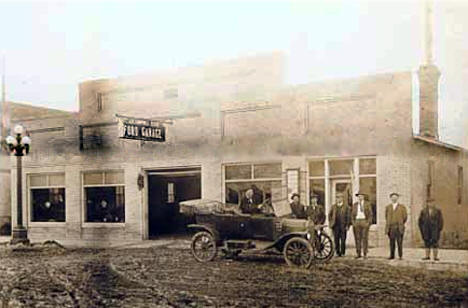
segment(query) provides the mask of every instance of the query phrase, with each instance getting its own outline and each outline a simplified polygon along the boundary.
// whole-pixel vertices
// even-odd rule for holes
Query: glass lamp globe
[[[16,125],[14,128],[14,132],[17,134],[22,134],[24,129],[23,130],[23,126],[19,125]]]
[[[27,145],[29,145],[31,142],[31,138],[28,136],[23,136],[21,140],[21,143]]]
[[[15,138],[11,136],[7,136],[5,140],[7,144],[15,146],[17,145],[17,141],[16,138]]]

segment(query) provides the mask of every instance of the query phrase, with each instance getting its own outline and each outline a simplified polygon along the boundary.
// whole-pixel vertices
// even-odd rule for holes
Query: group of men
[[[347,233],[352,225],[356,247],[356,258],[367,258],[368,251],[369,231],[370,226],[373,222],[373,213],[371,205],[366,194],[360,192],[355,195],[358,199],[351,207],[344,199],[343,193],[336,193],[336,202],[332,205],[328,215],[329,225],[333,233],[336,252],[338,257],[344,256],[346,249],[346,241]],[[395,251],[397,247],[399,259],[403,259],[403,241],[406,223],[408,218],[406,206],[399,202],[400,195],[394,192],[389,195],[390,202],[385,209],[385,232],[389,238],[390,254],[389,259],[395,259]],[[435,200],[429,197],[425,206],[420,213],[418,221],[421,234],[426,250],[426,255],[422,260],[429,260],[431,248],[433,252],[433,259],[438,262],[438,244],[443,226],[443,217],[441,211],[435,205]],[[292,198],[291,209],[294,217],[312,220],[316,224],[323,224],[325,221],[325,208],[321,205],[317,204],[318,196],[312,195],[311,206],[304,206],[300,204],[299,198],[299,194],[293,194]]]
[[[336,202],[332,205],[328,214],[329,226],[333,233],[336,253],[340,257],[345,255],[347,233],[352,225],[356,247],[356,258],[367,258],[368,253],[369,229],[374,220],[372,207],[365,193],[360,192],[355,195],[359,199],[350,206],[342,193],[336,193]],[[390,202],[385,209],[385,232],[389,238],[390,254],[389,259],[395,259],[395,251],[397,247],[399,259],[403,259],[403,241],[406,223],[408,218],[406,206],[399,202],[400,195],[393,191],[389,196]],[[420,213],[418,221],[420,230],[426,249],[426,255],[422,260],[429,260],[431,248],[433,252],[433,259],[438,262],[438,244],[443,226],[443,219],[441,211],[436,207],[434,198],[428,198],[426,205]],[[318,225],[324,225],[326,218],[324,206],[318,203],[319,199],[318,195],[312,193],[310,205],[305,206],[301,203],[299,194],[293,193],[291,197],[291,218],[307,219]],[[271,201],[271,195],[266,196],[265,201],[258,206],[253,203],[253,191],[249,188],[241,202],[240,209],[245,213],[260,213],[273,215],[274,211]]]

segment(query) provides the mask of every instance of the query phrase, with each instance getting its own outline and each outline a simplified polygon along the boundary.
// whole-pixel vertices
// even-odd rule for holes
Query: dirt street
[[[459,307],[462,302],[468,303],[468,276],[466,275],[389,266],[372,260],[359,261],[349,258],[334,259],[328,264],[315,267],[310,270],[299,270],[288,267],[281,258],[274,256],[244,256],[235,261],[219,258],[208,264],[199,264],[192,258],[188,249],[164,247],[157,248],[113,250],[96,250],[92,249],[66,250],[52,248],[42,251],[1,251],[0,278],[2,307],[257,307],[279,306],[292,307],[417,307],[425,306],[436,307],[452,306]]]

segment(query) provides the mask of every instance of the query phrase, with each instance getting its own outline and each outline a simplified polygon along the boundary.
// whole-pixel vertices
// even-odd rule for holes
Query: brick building
[[[440,141],[438,137],[438,72],[436,66],[421,66],[417,72],[400,72],[290,86],[283,85],[284,61],[280,53],[245,58],[164,72],[122,78],[87,81],[79,85],[80,109],[78,114],[52,121],[41,120],[22,122],[32,134],[33,146],[31,153],[24,161],[24,223],[31,239],[133,241],[178,231],[184,220],[177,212],[179,202],[186,199],[203,198],[237,203],[247,188],[253,187],[259,202],[270,192],[274,202],[286,201],[292,192],[299,192],[304,203],[309,203],[309,195],[314,191],[328,210],[334,200],[336,192],[345,192],[350,203],[358,190],[369,194],[376,218],[371,228],[371,245],[384,246],[387,240],[384,231],[384,208],[388,203],[389,192],[401,192],[401,201],[408,206],[409,219],[405,244],[417,245],[421,242],[417,228],[417,216],[428,194],[433,194],[447,219],[443,239],[445,245],[459,246],[468,239],[468,211],[466,154],[463,149]],[[166,142],[146,142],[119,138],[116,114],[159,120],[166,128]],[[46,212],[41,206],[46,202],[52,203],[56,210]],[[16,204],[16,192],[12,191],[12,204]],[[16,179],[15,169],[12,168],[12,184]],[[419,123],[413,124],[415,115],[419,116]]]
[[[2,136],[8,135],[8,130],[9,122],[17,123],[21,123],[27,126],[32,122],[39,121],[40,123],[36,124],[36,130],[30,130],[30,134],[35,137],[39,133],[48,132],[50,127],[56,126],[52,123],[61,123],[74,115],[72,113],[60,110],[35,106],[23,103],[5,101],[1,106],[2,122]],[[11,233],[11,187],[17,187],[14,185],[10,187],[10,169],[11,157],[7,156],[8,151],[0,151],[0,235],[6,235]]]

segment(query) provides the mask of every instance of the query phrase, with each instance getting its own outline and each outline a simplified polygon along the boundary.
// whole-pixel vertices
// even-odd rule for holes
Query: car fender
[[[220,239],[219,232],[217,232],[213,226],[197,224],[190,224],[186,227],[190,230],[194,232],[198,232],[205,231],[211,234],[215,240],[218,244],[220,243]]]
[[[309,241],[307,238],[307,232],[290,232],[292,233],[288,233],[281,236],[272,244],[272,247],[275,247],[279,252],[283,251],[284,246],[288,240],[294,237],[299,237],[307,239]]]

